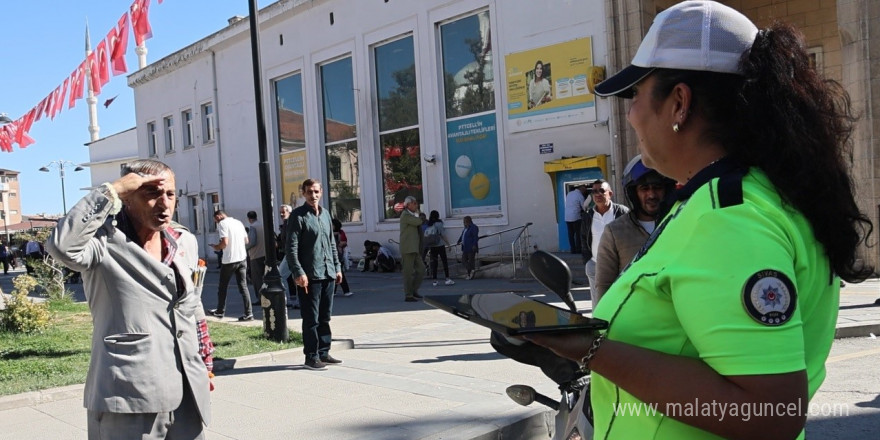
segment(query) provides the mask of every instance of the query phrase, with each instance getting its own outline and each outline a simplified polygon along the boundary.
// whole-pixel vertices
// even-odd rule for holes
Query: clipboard
[[[423,301],[430,305],[508,336],[514,336],[541,333],[590,332],[608,328],[607,321],[587,317],[559,307],[511,293],[479,293],[477,294],[451,295],[429,295],[424,297]]]

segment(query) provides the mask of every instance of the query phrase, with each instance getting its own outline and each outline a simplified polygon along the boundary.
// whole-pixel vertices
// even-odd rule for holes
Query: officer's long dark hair
[[[654,72],[657,80],[653,95],[657,100],[667,97],[677,83],[685,83],[693,90],[691,112],[698,112],[709,125],[707,141],[719,142],[731,156],[744,164],[761,168],[776,187],[785,202],[800,211],[811,225],[816,239],[823,245],[835,273],[848,281],[859,282],[872,274],[874,268],[856,264],[856,251],[860,243],[866,242],[873,228],[871,222],[859,209],[854,198],[854,186],[848,172],[853,162],[851,136],[855,122],[848,94],[839,83],[821,77],[810,65],[802,34],[788,24],[777,23],[759,33],[752,48],[741,60],[745,76],[704,72],[659,69]]]

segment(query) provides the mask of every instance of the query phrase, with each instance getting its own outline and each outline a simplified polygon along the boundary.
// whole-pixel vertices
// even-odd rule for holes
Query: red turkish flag
[[[0,127],[0,151],[8,152],[12,152],[12,148],[13,140],[10,134],[9,129],[9,125],[4,125],[6,126]]]
[[[46,117],[50,117],[51,110],[54,106],[54,92],[51,92],[45,99],[45,104],[42,110],[42,112]],[[36,117],[35,120],[39,120],[39,117]]]
[[[88,82],[90,89],[95,96],[99,95],[101,91],[101,86],[98,62],[96,52],[91,52],[93,53],[89,54],[86,60],[88,68],[87,67],[87,72],[89,75]]]
[[[70,77],[69,108],[74,108],[76,100],[82,98],[84,89],[83,85],[85,68],[85,61],[83,61],[72,73]]]
[[[145,40],[152,37],[151,27],[150,26],[148,17],[150,0],[134,0],[130,8],[131,20],[132,27],[135,38],[136,45],[139,46],[143,44]]]
[[[111,62],[111,67],[113,75],[123,74],[127,72],[127,68],[125,60],[125,56],[127,49],[129,21],[129,17],[126,11],[119,20],[117,28],[113,28],[107,35],[108,49]]]
[[[37,112],[34,121],[39,121],[45,108],[47,103],[48,102],[45,102],[53,96],[51,93],[50,95],[43,99],[37,106]]]
[[[69,82],[69,78],[65,78],[64,82],[60,87],[56,89],[54,99],[54,105],[52,111],[51,118],[54,119],[55,115],[60,112],[63,108],[64,101],[68,86]]]
[[[28,134],[28,132],[35,118],[36,108],[34,108],[20,119],[15,122],[16,133],[15,134],[15,142],[18,143],[20,148],[24,148],[35,142]]]
[[[103,40],[98,43],[96,49],[97,63],[100,82],[102,87],[108,83],[110,79],[109,69],[108,52],[106,42],[107,41]]]

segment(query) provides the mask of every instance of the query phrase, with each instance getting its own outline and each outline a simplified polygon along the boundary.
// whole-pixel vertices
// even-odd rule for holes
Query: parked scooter
[[[496,351],[517,361],[539,367],[550,378],[559,385],[561,396],[558,402],[549,397],[537,392],[533,387],[525,385],[512,385],[506,390],[509,397],[520,405],[527,406],[535,401],[557,411],[553,439],[560,440],[570,440],[593,439],[592,420],[592,408],[589,402],[590,376],[579,371],[579,367],[575,362],[561,357],[547,349],[516,338],[511,338],[493,331],[490,337],[490,342]],[[558,257],[548,252],[539,250],[531,255],[529,261],[530,271],[537,281],[558,295],[570,310],[577,313],[577,308],[570,290],[572,277],[568,265]]]

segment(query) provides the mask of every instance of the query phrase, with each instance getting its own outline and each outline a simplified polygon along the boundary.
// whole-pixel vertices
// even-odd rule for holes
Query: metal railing
[[[509,259],[512,269],[511,277],[516,278],[522,270],[526,269],[525,263],[532,250],[531,248],[529,228],[533,223],[529,222],[524,225],[490,233],[479,236],[479,255],[482,261],[488,259],[492,260],[496,259],[499,263],[503,264]],[[463,273],[464,269],[461,260],[460,244],[452,243],[444,247],[447,251],[451,273]],[[388,243],[395,245],[399,248],[399,241],[392,239],[387,239]]]

